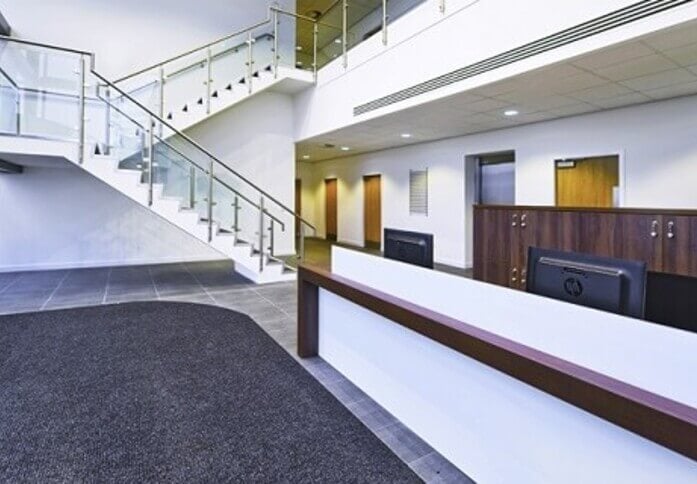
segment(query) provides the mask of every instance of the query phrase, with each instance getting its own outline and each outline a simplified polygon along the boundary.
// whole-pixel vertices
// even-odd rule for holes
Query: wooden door
[[[380,249],[381,247],[382,224],[381,213],[382,209],[381,198],[381,175],[372,175],[363,177],[364,185],[364,245],[371,248]]]
[[[295,213],[299,215],[303,214],[302,213],[302,183],[301,179],[296,179],[295,184]],[[296,218],[295,223],[295,230],[296,236],[300,236],[301,230],[301,224],[300,220]]]
[[[555,171],[556,175],[556,206],[561,207],[608,208],[613,208],[613,188],[619,185],[619,159],[616,155],[610,157],[592,158],[575,161],[573,166],[566,167],[558,164]]]
[[[661,227],[659,230],[663,251],[662,267],[660,271],[687,276],[697,277],[697,216],[677,216],[663,215]]]
[[[326,238],[327,240],[336,241],[337,239],[338,216],[337,201],[337,179],[327,179],[325,182],[325,190],[326,204],[325,208]]]
[[[475,207],[474,214],[474,244],[473,251],[474,279],[498,285],[508,286],[511,278],[511,236],[512,232],[511,219],[513,211],[504,209],[496,209]]]

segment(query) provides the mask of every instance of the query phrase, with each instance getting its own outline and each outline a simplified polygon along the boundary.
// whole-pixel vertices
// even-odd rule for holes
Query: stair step
[[[231,91],[232,91],[233,87],[231,82],[230,84],[228,84],[225,88],[226,90]]]

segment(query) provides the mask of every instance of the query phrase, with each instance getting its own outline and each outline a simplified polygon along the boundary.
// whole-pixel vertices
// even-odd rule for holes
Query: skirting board
[[[111,261],[88,261],[57,263],[33,264],[6,266],[0,266],[0,273],[15,272],[74,269],[89,268],[112,267],[167,264],[190,262],[200,262],[223,261],[228,259],[221,257],[168,257],[170,258],[117,260]]]

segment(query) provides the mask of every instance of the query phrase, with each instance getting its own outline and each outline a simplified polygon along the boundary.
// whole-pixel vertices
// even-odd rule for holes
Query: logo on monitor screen
[[[574,277],[570,277],[565,280],[564,285],[564,289],[566,293],[570,296],[575,297],[580,297],[583,293],[584,289],[582,284],[580,280]]]

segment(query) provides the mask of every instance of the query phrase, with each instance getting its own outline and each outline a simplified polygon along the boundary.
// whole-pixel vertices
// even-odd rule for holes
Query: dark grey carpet
[[[35,482],[58,481],[81,482],[121,481],[208,482],[418,482],[417,476],[247,316],[220,308],[189,304],[165,303],[135,303],[129,304],[16,315],[0,317],[0,482]]]

